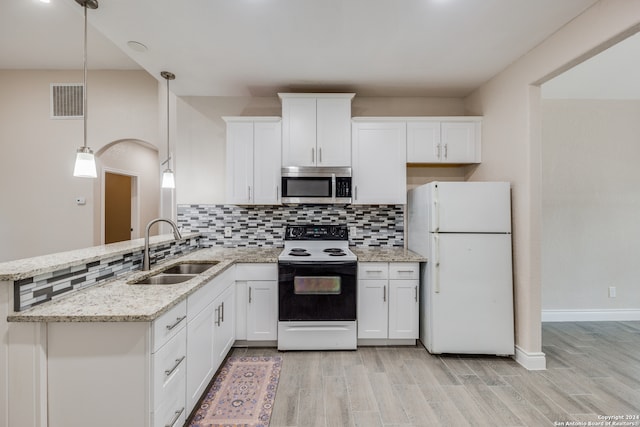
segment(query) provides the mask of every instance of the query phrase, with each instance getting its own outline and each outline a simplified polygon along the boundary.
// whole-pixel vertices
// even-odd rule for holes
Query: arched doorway
[[[99,171],[99,178],[96,183],[96,193],[102,195],[96,198],[95,223],[99,225],[94,231],[94,240],[101,244],[143,237],[143,227],[152,219],[158,217],[160,210],[160,176],[158,151],[156,147],[143,141],[130,139],[115,141],[105,146],[96,153]]]

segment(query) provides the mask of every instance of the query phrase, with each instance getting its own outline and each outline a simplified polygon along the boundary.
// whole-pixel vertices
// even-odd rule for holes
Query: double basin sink
[[[149,285],[168,285],[181,283],[189,280],[197,275],[202,273],[219,263],[219,261],[202,262],[194,261],[186,261],[174,265],[158,272],[148,277],[130,282],[130,284]]]

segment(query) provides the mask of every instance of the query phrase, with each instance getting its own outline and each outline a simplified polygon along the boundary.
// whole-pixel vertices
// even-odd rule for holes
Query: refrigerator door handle
[[[439,204],[438,191],[438,186],[436,185],[434,186],[433,207],[434,219],[435,225],[434,223],[435,228],[434,230],[435,232],[439,232],[440,219]]]
[[[435,256],[434,269],[435,267],[434,276],[434,293],[440,293],[440,261],[439,263],[440,257],[440,250],[439,235],[434,235],[435,243]]]

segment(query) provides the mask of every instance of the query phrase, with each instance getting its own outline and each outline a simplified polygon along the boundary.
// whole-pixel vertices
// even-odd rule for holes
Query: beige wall
[[[483,163],[468,175],[470,180],[507,180],[512,182],[513,188],[515,301],[516,305],[516,342],[519,349],[527,353],[534,354],[541,351],[541,263],[540,259],[541,243],[541,197],[540,90],[536,85],[565,70],[579,61],[591,56],[613,41],[636,31],[640,23],[640,2],[633,0],[603,0],[572,21],[540,45],[521,58],[468,97],[466,107],[471,114],[483,115]]]
[[[83,143],[82,120],[50,120],[50,83],[82,83],[82,71],[46,71],[0,70],[0,193],[2,200],[0,204],[0,261],[10,260],[96,245],[94,233],[95,218],[94,207],[96,196],[93,180],[72,177],[76,149]],[[96,152],[111,142],[126,139],[134,139],[156,144],[158,139],[157,81],[142,71],[92,71],[88,78],[88,145]],[[83,207],[75,204],[76,197],[84,197],[87,203]]]
[[[640,275],[640,264],[637,259],[640,252],[640,196],[638,184],[638,161],[640,157],[640,101],[586,100],[544,100],[542,111],[542,162],[543,168],[542,195],[542,310],[595,310],[640,309],[640,289],[636,280]],[[617,287],[617,298],[608,298],[608,286]]]
[[[225,202],[225,148],[226,128],[221,116],[281,116],[281,105],[279,97],[182,97],[177,100],[178,131],[176,147],[176,195],[178,204],[221,204]],[[356,95],[352,102],[352,116],[456,116],[465,114],[463,99],[455,98],[400,97],[360,97]],[[460,180],[464,179],[465,170],[461,168],[433,168],[411,167],[408,172],[408,180],[411,187],[435,179]]]

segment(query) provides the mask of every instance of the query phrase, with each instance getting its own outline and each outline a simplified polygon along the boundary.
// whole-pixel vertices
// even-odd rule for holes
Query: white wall
[[[46,71],[0,70],[0,196],[0,261],[10,260],[91,246],[99,243],[94,240],[94,203],[97,196],[94,192],[94,180],[72,177],[75,152],[83,143],[82,120],[50,120],[50,83],[82,83],[82,71]],[[88,77],[88,145],[96,152],[110,142],[125,139],[136,139],[155,144],[158,140],[157,81],[142,71],[92,71]],[[86,197],[86,205],[78,207],[75,203],[75,197]]]
[[[178,132],[176,147],[176,195],[178,204],[223,204],[225,200],[225,162],[226,126],[221,116],[281,116],[281,104],[278,96],[270,97],[180,97],[177,104]],[[465,114],[463,99],[455,98],[401,97],[358,97],[357,93],[352,102],[352,116],[456,116]],[[434,179],[463,180],[465,172],[464,168],[432,168],[410,167],[408,177],[411,187]]]
[[[575,310],[582,311],[628,309],[640,310],[640,289],[638,285],[640,244],[640,196],[638,174],[638,162],[640,158],[640,101],[588,100],[544,100],[542,106],[542,161],[543,169],[542,192],[543,231],[542,248],[542,310]],[[608,286],[617,287],[617,298],[608,298]]]
[[[514,278],[516,313],[516,342],[518,350],[535,358],[541,352],[541,228],[541,180],[540,91],[537,85],[545,81],[598,52],[611,43],[635,32],[640,28],[640,2],[625,0],[602,0],[575,19],[469,96],[465,105],[470,113],[483,116],[483,163],[468,175],[471,180],[507,180],[512,182],[513,193]]]

